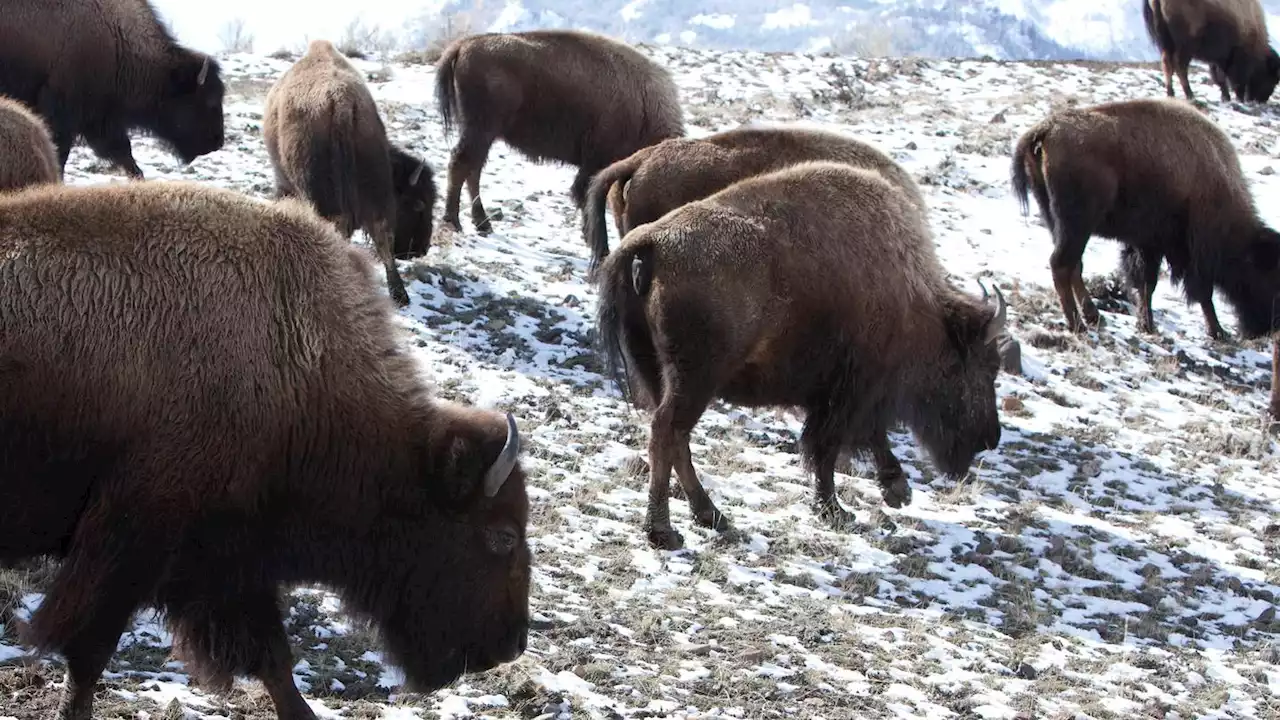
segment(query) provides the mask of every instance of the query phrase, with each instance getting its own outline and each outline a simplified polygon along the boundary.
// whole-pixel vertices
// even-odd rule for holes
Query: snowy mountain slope
[[[654,552],[644,542],[646,416],[626,406],[602,375],[592,347],[595,292],[585,279],[587,253],[568,192],[572,169],[528,162],[498,143],[481,180],[487,207],[503,213],[490,237],[439,232],[426,259],[401,265],[413,303],[400,313],[407,346],[446,396],[513,410],[521,424],[530,476],[534,631],[522,660],[424,697],[403,692],[399,671],[384,664],[376,637],[343,618],[333,596],[305,589],[292,594],[288,622],[299,683],[323,718],[762,719],[1166,718],[1273,719],[1280,717],[1280,449],[1263,431],[1270,356],[1262,342],[1209,344],[1200,315],[1164,280],[1154,298],[1158,337],[1136,334],[1132,307],[1108,282],[1118,256],[1114,242],[1092,241],[1083,268],[1107,325],[1082,337],[1066,337],[1046,266],[1051,240],[1035,217],[1022,217],[1007,187],[1008,153],[1013,138],[1055,106],[1160,94],[1159,74],[1148,69],[962,61],[881,61],[651,47],[644,50],[674,70],[695,135],[753,120],[812,123],[863,138],[892,154],[922,185],[942,263],[965,287],[996,283],[1009,299],[1011,328],[1022,341],[1027,377],[1001,376],[1002,443],[962,482],[939,479],[908,433],[892,437],[915,488],[912,506],[886,510],[867,466],[851,465],[837,476],[837,488],[861,525],[839,533],[816,521],[809,508],[813,485],[795,453],[799,419],[790,413],[713,405],[693,433],[694,462],[707,488],[743,535],[727,539],[693,526],[682,498],[670,505],[687,550]],[[241,682],[226,699],[201,691],[171,658],[164,628],[143,615],[111,664],[98,716],[265,720],[274,717],[259,685]],[[263,94],[289,63],[257,55],[229,57],[228,145],[184,169],[149,139],[135,140],[136,157],[150,178],[194,179],[267,198],[272,178],[260,134]],[[450,150],[432,100],[430,67],[365,63],[393,139],[427,156],[441,178]],[[1280,115],[1273,106],[1254,113],[1211,101],[1207,111],[1232,137],[1266,220],[1280,226]],[[0,717],[41,720],[51,716],[62,678],[59,666],[13,667],[22,650],[0,634]],[[71,183],[118,182],[84,148],[75,149],[68,170]],[[21,616],[39,603],[39,576],[18,598]],[[1233,328],[1231,309],[1219,303],[1223,323]]]
[[[511,0],[497,7],[482,5],[478,11],[473,0],[446,0],[446,11],[467,12],[482,20],[480,25],[494,30],[529,29],[537,27],[586,27],[640,41],[670,42],[695,47],[776,51],[858,51],[874,55],[889,53],[943,57],[989,56],[1004,59],[1047,59],[1080,58],[1144,61],[1156,57],[1143,26],[1140,0],[814,0],[793,3],[786,0],[703,0],[689,3],[666,0]],[[1280,14],[1280,0],[1264,0],[1264,9]]]

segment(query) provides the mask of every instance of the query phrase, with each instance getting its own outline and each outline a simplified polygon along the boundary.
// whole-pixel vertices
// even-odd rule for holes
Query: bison
[[[62,561],[21,638],[40,652],[59,651],[67,660],[68,678],[61,719],[89,720],[95,685],[135,607],[161,608],[175,637],[174,650],[207,688],[225,691],[235,675],[253,675],[265,685],[280,719],[310,720],[314,717],[293,683],[290,646],[282,624],[281,589],[302,584],[325,587],[342,596],[344,610],[377,626],[393,661],[404,669],[409,687],[431,692],[465,672],[481,671],[518,657],[527,645],[530,557],[526,542],[528,500],[513,417],[436,399],[398,339],[393,306],[379,290],[365,251],[348,243],[298,199],[266,203],[221,188],[156,181],[88,186],[46,185],[0,196],[0,407],[0,564],[48,554]]]
[[[1200,304],[1210,338],[1226,339],[1211,298],[1216,287],[1235,308],[1244,337],[1256,337],[1273,329],[1272,303],[1280,289],[1280,236],[1260,220],[1235,151],[1227,135],[1192,105],[1173,99],[1140,99],[1058,110],[1025,132],[1016,143],[1011,166],[1011,185],[1025,215],[1029,211],[1028,195],[1033,193],[1055,245],[1050,260],[1054,284],[1070,331],[1083,330],[1076,302],[1081,304],[1085,322],[1096,325],[1100,316],[1083,283],[1081,262],[1089,237],[1096,235],[1121,241],[1122,267],[1133,292],[1139,329],[1155,334],[1151,305],[1162,259],[1167,259],[1174,282],[1182,283],[1187,301]]]
[[[1280,80],[1280,56],[1270,45],[1265,16],[1258,0],[1143,0],[1143,14],[1148,35],[1161,54],[1167,97],[1174,97],[1172,76],[1176,70],[1186,100],[1194,99],[1187,75],[1190,61],[1198,59],[1209,63],[1211,78],[1220,88],[1222,102],[1230,102],[1232,90],[1238,102],[1266,103]]]
[[[829,160],[874,170],[902,189],[923,213],[928,211],[915,181],[903,168],[874,146],[834,132],[806,128],[747,125],[700,138],[672,138],[644,148],[598,172],[591,180],[582,212],[584,237],[592,252],[591,268],[593,272],[608,253],[608,237],[605,217],[607,194],[611,192],[615,224],[619,237],[641,224],[654,221],[671,210],[722,189],[739,180],[801,162],[815,160]]]
[[[275,176],[277,197],[299,196],[309,201],[320,215],[333,222],[348,240],[357,228],[366,230],[384,264],[390,296],[403,306],[408,303],[408,294],[396,268],[395,257],[408,258],[426,254],[430,240],[436,191],[431,171],[425,162],[389,142],[377,106],[360,72],[328,40],[312,40],[305,55],[285,72],[266,94],[262,135]]]
[[[60,182],[60,173],[55,150],[47,127],[41,118],[20,102],[0,96],[0,192],[14,191],[31,185]]]
[[[461,183],[466,180],[472,200],[471,214],[477,231],[488,234],[493,229],[479,197],[479,177],[493,142],[499,139],[534,161],[559,161],[579,168],[570,195],[580,210],[589,180],[599,170],[641,148],[684,133],[683,114],[676,86],[668,71],[626,44],[587,31],[539,30],[514,33],[489,33],[460,38],[447,47],[438,62],[436,95],[446,134],[460,119],[461,129],[450,162],[444,221],[460,232]]]
[[[221,148],[224,142],[223,87],[218,62],[206,54],[190,50],[176,43],[147,0],[5,0],[0,19],[0,93],[24,102],[45,118],[58,151],[60,173],[64,169],[73,144],[81,135],[98,156],[121,167],[131,178],[144,178],[133,156],[128,132],[137,128],[152,134],[186,164]]]
[[[997,447],[1001,434],[994,384],[1001,364],[994,341],[1003,332],[1007,310],[998,288],[994,302],[974,298],[951,287],[937,258],[925,217],[911,195],[874,171],[827,161],[812,161],[748,178],[631,231],[601,265],[598,331],[605,362],[632,403],[653,411],[649,444],[650,482],[646,530],[650,544],[673,550],[684,541],[669,521],[668,486],[673,463],[697,525],[723,530],[730,526],[697,479],[689,447],[690,432],[713,398],[740,405],[797,407],[807,414],[799,446],[816,479],[816,509],[834,524],[844,525],[853,519],[834,494],[834,469],[843,450],[871,452],[885,503],[896,508],[910,503],[911,489],[885,434],[900,420],[909,425],[944,474],[963,475],[979,452]]]

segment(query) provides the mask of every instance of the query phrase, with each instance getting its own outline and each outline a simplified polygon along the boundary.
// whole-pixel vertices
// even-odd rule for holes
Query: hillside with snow
[[[748,0],[596,0],[368,0],[358,5],[305,3],[300,0],[275,0],[269,3],[233,0],[212,4],[170,0],[155,0],[156,5],[184,39],[208,50],[221,50],[221,27],[239,17],[258,38],[261,53],[302,43],[304,37],[339,36],[352,21],[377,30],[387,41],[405,49],[419,49],[446,19],[474,30],[521,30],[546,27],[589,28],[633,41],[707,49],[797,52],[831,52],[863,56],[990,57],[998,59],[1096,59],[1142,61],[1158,58],[1142,26],[1142,0]],[[1280,20],[1280,0],[1262,0],[1274,36]]]
[[[513,411],[521,425],[530,480],[533,632],[522,659],[424,697],[403,692],[399,671],[383,662],[377,637],[345,618],[335,597],[311,588],[293,592],[288,622],[298,683],[323,718],[663,718],[964,719],[1065,718],[1272,719],[1280,716],[1280,449],[1265,430],[1271,355],[1263,342],[1209,342],[1197,307],[1188,307],[1165,277],[1154,300],[1158,337],[1137,333],[1132,305],[1115,284],[1116,244],[1095,238],[1085,255],[1084,276],[1105,317],[1105,327],[1080,336],[1066,335],[1047,265],[1052,242],[1034,214],[1024,218],[1008,188],[1009,153],[1014,137],[1055,107],[1163,94],[1160,73],[1147,68],[945,60],[873,60],[645,47],[675,74],[695,136],[755,120],[813,124],[862,138],[891,154],[916,178],[926,198],[940,258],[958,283],[997,285],[1009,301],[1010,326],[1023,345],[1025,375],[999,377],[1003,440],[960,482],[939,478],[907,432],[891,436],[914,488],[914,502],[900,511],[885,508],[870,467],[851,463],[837,474],[837,489],[860,523],[845,533],[829,529],[809,510],[814,486],[796,454],[800,419],[791,413],[714,404],[693,431],[693,461],[705,486],[742,534],[726,538],[693,525],[681,495],[670,506],[688,547],[672,553],[650,549],[644,539],[646,416],[628,406],[602,374],[594,343],[595,289],[585,280],[588,254],[568,192],[573,169],[532,163],[496,144],[480,182],[487,208],[502,212],[490,237],[439,230],[426,259],[400,263],[413,302],[400,311],[405,344],[445,396]],[[260,684],[242,681],[224,698],[198,688],[169,654],[169,635],[145,613],[122,640],[97,700],[98,718],[262,719],[275,717]],[[228,135],[226,147],[183,168],[148,138],[133,141],[147,177],[193,179],[267,199],[273,179],[261,138],[263,94],[290,62],[257,54],[226,58]],[[363,62],[393,139],[430,159],[442,186],[450,147],[431,96],[431,66]],[[1280,226],[1280,111],[1218,104],[1201,71],[1193,77],[1211,115],[1232,137],[1267,222]],[[48,720],[62,689],[59,661],[32,664],[6,627],[0,635],[0,718]],[[42,574],[0,576],[0,602],[24,616],[41,601]],[[122,182],[81,146],[72,153],[68,183]],[[1224,326],[1235,328],[1231,309],[1219,301]]]

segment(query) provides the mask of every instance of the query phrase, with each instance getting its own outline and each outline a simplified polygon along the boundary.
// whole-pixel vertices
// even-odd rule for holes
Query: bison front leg
[[[92,150],[100,157],[113,163],[119,167],[131,178],[135,180],[144,180],[144,174],[136,162],[132,153],[131,143],[127,132],[121,127],[109,127],[85,136],[86,140]]]
[[[396,305],[402,307],[407,306],[410,300],[402,278],[400,276],[393,253],[394,247],[394,237],[388,223],[381,221],[375,225],[370,234],[374,243],[377,254],[384,266],[388,291],[391,298]]]
[[[856,522],[855,514],[842,506],[835,492],[834,477],[835,466],[845,439],[832,421],[832,410],[825,403],[822,407],[809,409],[800,440],[801,449],[815,476],[815,510],[820,517],[834,527],[845,530]]]
[[[898,509],[911,504],[912,498],[912,490],[908,479],[901,465],[892,451],[886,432],[879,432],[872,445],[872,450],[877,470],[877,481],[880,487],[883,501],[887,506]]]
[[[1160,251],[1150,248],[1137,248],[1130,246],[1123,246],[1121,253],[1121,263],[1136,304],[1138,329],[1143,333],[1156,334],[1152,310],[1152,299],[1159,279],[1159,271],[1163,256]]]
[[[214,572],[218,564],[206,563],[185,563],[188,568],[199,569],[200,576],[186,576],[175,584],[165,600],[175,638],[174,653],[183,659],[209,689],[224,692],[230,689],[234,676],[245,674],[256,677],[263,685],[272,701],[279,720],[315,720],[315,715],[302,696],[293,679],[293,660],[287,637],[281,623],[282,615],[274,590],[268,587],[235,587],[236,571]]]
[[[1165,51],[1162,55],[1162,68],[1165,80],[1166,95],[1171,98],[1175,96],[1173,84],[1173,59],[1171,53]]]

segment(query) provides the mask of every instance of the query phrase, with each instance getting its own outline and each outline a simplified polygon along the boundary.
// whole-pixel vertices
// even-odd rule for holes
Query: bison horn
[[[996,305],[995,312],[992,317],[988,322],[985,329],[984,340],[985,343],[990,343],[1000,336],[1004,332],[1007,316],[1007,306],[1001,293],[998,286],[993,286],[995,291]],[[984,286],[984,297],[988,296]]]
[[[208,56],[206,56],[203,61],[202,68],[197,78],[197,84],[202,87],[207,79],[207,75],[210,67],[210,60]]]
[[[515,467],[520,449],[520,443],[519,434],[513,414],[509,413],[506,415],[507,425],[507,437],[505,445],[497,458],[486,474],[484,480],[484,492],[487,497],[494,497]]]
[[[426,166],[425,162],[422,162],[415,170],[409,179],[409,184],[412,186],[416,186]]]

